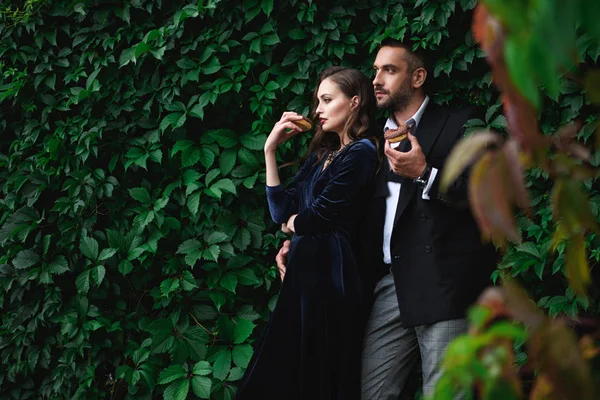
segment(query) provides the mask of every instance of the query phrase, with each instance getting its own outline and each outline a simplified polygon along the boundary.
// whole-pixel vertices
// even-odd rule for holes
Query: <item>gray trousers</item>
[[[428,396],[433,392],[435,385],[441,374],[439,364],[449,342],[459,335],[465,333],[468,327],[466,319],[449,320],[427,325],[405,328],[402,324],[396,295],[395,286],[392,274],[388,274],[377,283],[375,290],[375,301],[366,328],[364,343],[362,365],[362,400],[397,400],[406,384],[412,370],[421,358],[423,385],[423,393]]]

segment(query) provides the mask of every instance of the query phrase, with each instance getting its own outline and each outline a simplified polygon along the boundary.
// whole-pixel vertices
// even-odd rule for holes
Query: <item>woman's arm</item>
[[[267,199],[271,216],[275,223],[281,223],[286,222],[290,215],[297,210],[296,194],[294,189],[284,191],[281,186],[276,157],[276,150],[279,144],[302,131],[300,127],[292,122],[303,119],[303,116],[293,112],[284,112],[281,118],[274,126],[265,143],[264,148],[266,171]],[[298,179],[295,179],[293,186],[297,183]],[[301,175],[302,169],[297,176]]]
[[[287,224],[289,228],[299,235],[315,233],[338,229],[354,217],[357,210],[357,201],[360,197],[365,195],[365,191],[374,177],[378,162],[376,148],[369,140],[362,140],[352,145],[343,156],[340,166],[330,166],[336,169],[335,173],[330,181],[309,208],[296,215],[292,215]],[[368,192],[367,196],[372,195]]]

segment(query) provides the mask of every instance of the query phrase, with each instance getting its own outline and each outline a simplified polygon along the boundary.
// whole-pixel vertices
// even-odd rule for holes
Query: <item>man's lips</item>
[[[376,97],[378,97],[386,95],[387,93],[383,91],[377,91],[376,89],[375,93]]]

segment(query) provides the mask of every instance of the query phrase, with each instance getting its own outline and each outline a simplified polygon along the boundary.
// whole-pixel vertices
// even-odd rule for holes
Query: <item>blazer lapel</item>
[[[442,107],[430,102],[427,106],[420,121],[415,134],[426,158],[428,157],[434,145],[442,131],[449,115]],[[411,179],[405,179],[401,187],[399,199],[394,221],[394,227],[398,221],[417,190],[417,186]]]

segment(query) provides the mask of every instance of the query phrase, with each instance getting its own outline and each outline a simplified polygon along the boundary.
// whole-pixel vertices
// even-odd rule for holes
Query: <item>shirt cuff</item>
[[[438,169],[432,167],[432,168],[428,182],[424,189],[422,193],[422,199],[425,200],[430,200],[429,194],[438,171]]]

